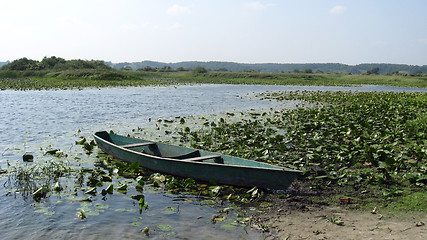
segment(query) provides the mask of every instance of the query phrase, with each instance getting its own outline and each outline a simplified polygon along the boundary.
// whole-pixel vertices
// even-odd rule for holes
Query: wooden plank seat
[[[199,150],[195,150],[184,154],[171,156],[164,156],[164,157],[176,159],[185,159],[197,157],[200,157],[200,153]]]
[[[200,162],[204,160],[211,159],[215,159],[213,160],[217,163],[223,163],[223,160],[220,155],[206,155],[208,156],[203,156],[191,158],[184,159],[184,160],[191,161],[196,161]]]
[[[144,142],[142,143],[138,143],[123,145],[121,145],[121,147],[126,148],[140,147],[141,146],[154,145],[157,143],[153,142]]]

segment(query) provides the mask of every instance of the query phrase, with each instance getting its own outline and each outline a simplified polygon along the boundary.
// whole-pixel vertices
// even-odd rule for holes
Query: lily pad
[[[46,215],[51,216],[55,214],[55,211],[50,210],[50,207],[36,207],[36,210],[33,212],[45,214]]]
[[[237,227],[235,225],[229,224],[222,224],[220,227],[221,229],[226,230],[235,230]]]
[[[89,209],[91,210],[86,211],[86,215],[95,216],[99,215],[101,211],[102,212],[105,212],[102,210],[93,210]]]
[[[128,209],[124,208],[121,208],[113,210],[116,212],[125,212],[134,213],[137,211],[134,209]]]
[[[129,210],[125,208],[118,208],[120,209],[116,209],[113,211],[118,212],[126,212]]]
[[[174,228],[170,225],[168,225],[160,224],[156,226],[162,231],[172,231],[173,229]]]
[[[95,206],[95,208],[100,209],[108,209],[109,207],[109,205],[108,204],[96,203]]]
[[[175,214],[178,212],[178,209],[174,207],[167,207],[166,209],[161,212],[164,214],[168,214],[166,215]]]

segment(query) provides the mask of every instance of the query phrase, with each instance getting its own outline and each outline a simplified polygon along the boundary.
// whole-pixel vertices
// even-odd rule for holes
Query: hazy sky
[[[229,61],[247,63],[341,63],[348,64],[371,63],[398,63],[420,65],[427,65],[427,0],[269,0],[265,1],[235,0],[184,0],[180,1],[154,0],[0,0],[0,61],[12,60],[24,57],[40,60],[45,56],[55,56],[67,59],[95,59],[116,62],[149,60],[167,62],[192,61]]]

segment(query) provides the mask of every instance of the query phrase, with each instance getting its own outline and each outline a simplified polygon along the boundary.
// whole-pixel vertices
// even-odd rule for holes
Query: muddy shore
[[[285,198],[281,198],[273,194],[268,196],[266,200],[272,203],[262,208],[251,208],[253,216],[253,227],[266,233],[267,239],[376,239],[409,239],[413,240],[422,239],[427,239],[427,214],[423,212],[419,212],[391,211],[386,208],[382,209],[381,207],[369,209],[351,203],[331,201],[315,202],[312,201],[312,196],[319,193],[306,190]],[[320,197],[332,199],[329,192]],[[301,190],[304,186],[296,182],[296,187]]]

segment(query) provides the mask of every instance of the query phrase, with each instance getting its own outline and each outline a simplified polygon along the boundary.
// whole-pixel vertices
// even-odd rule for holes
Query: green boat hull
[[[122,136],[103,131],[95,133],[94,137],[98,146],[101,150],[117,159],[131,163],[138,162],[140,166],[151,170],[182,177],[186,177],[204,181],[214,181],[221,184],[250,187],[256,186],[261,188],[276,189],[284,189],[288,188],[295,178],[301,174],[301,171],[283,168],[269,164],[211,152],[161,143],[156,143],[140,139]]]

